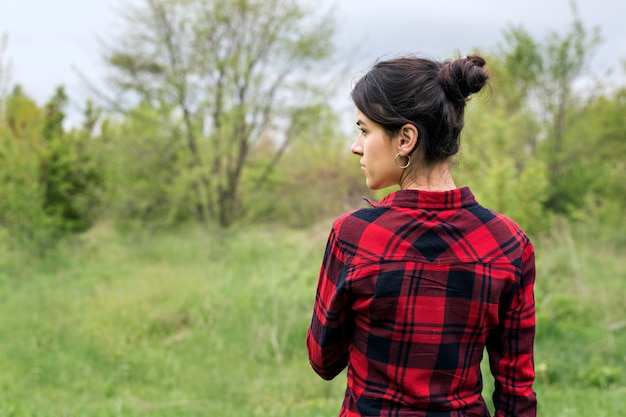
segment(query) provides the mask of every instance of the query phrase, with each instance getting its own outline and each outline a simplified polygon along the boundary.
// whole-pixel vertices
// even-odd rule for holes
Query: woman
[[[513,221],[478,204],[468,187],[457,188],[449,171],[449,159],[458,151],[466,101],[486,85],[488,78],[484,59],[477,55],[446,62],[410,57],[379,62],[357,82],[352,92],[360,134],[352,146],[352,152],[358,156],[368,187],[375,190],[398,184],[401,188],[387,196],[378,204],[339,216],[332,226],[319,278],[312,321],[306,336],[311,366],[323,379],[332,379],[347,366],[347,389],[340,416],[490,416],[482,394],[481,358],[486,347],[495,384],[493,396],[496,416],[524,417],[536,415],[536,399],[532,385],[534,380],[533,351],[535,320],[533,287],[535,276],[534,251],[531,242]]]

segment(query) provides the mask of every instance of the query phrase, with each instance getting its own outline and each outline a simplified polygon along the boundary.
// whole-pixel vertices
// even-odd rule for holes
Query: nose
[[[351,152],[357,155],[363,156],[362,155],[363,153],[363,149],[361,141],[361,135],[359,135],[353,143],[351,147]]]

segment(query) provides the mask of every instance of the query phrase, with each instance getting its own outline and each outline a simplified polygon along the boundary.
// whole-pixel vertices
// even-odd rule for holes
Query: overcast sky
[[[564,33],[568,31],[573,19],[569,0],[321,0],[318,4],[328,6],[335,4],[338,23],[337,45],[344,55],[355,62],[354,74],[358,74],[377,58],[407,53],[416,53],[438,58],[449,58],[459,53],[463,55],[475,48],[492,51],[502,42],[502,31],[511,25],[521,25],[540,41],[551,32]],[[106,71],[100,58],[101,49],[98,38],[107,38],[116,21],[121,0],[0,0],[0,35],[8,35],[8,45],[5,55],[11,62],[11,86],[18,83],[41,105],[51,97],[57,86],[63,84],[75,106],[81,105],[90,96],[76,70],[86,74],[94,81],[102,80]],[[578,0],[577,4],[582,21],[587,28],[599,26],[604,40],[592,61],[593,71],[598,77],[611,68],[616,75],[624,77],[620,61],[626,59],[626,0]],[[131,0],[137,4],[143,0]]]

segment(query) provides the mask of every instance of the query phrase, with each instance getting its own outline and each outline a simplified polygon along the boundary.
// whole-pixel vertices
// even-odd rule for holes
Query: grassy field
[[[308,366],[304,339],[311,312],[317,275],[329,222],[305,231],[266,227],[216,233],[207,238],[190,231],[140,237],[119,236],[104,225],[38,260],[0,244],[0,416],[268,416],[336,416],[346,383],[343,375],[330,382],[321,381]],[[537,240],[538,266],[537,300],[538,322],[536,353],[540,414],[553,417],[626,416],[626,256],[624,248],[595,238],[591,229],[571,230],[567,223],[556,223],[552,234]]]

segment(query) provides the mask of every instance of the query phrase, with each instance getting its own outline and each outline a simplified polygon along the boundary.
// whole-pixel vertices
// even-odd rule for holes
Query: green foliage
[[[626,324],[622,321],[626,314],[626,309],[618,294],[624,294],[624,266],[626,259],[613,242],[605,240],[597,233],[596,221],[575,224],[558,217],[551,226],[549,235],[536,242],[538,271],[536,287],[537,315],[537,355],[536,360],[539,378],[546,385],[566,384],[570,386],[591,387],[623,387],[626,383],[624,372],[625,368],[623,353],[626,348]]]
[[[505,44],[488,60],[491,73],[492,90],[488,97],[481,96],[468,107],[466,128],[463,136],[464,147],[459,158],[458,179],[472,186],[481,202],[511,217],[532,235],[546,229],[554,215],[565,214],[571,218],[577,218],[591,210],[614,218],[602,224],[617,224],[615,214],[626,207],[624,183],[624,165],[621,157],[626,137],[626,129],[621,115],[624,111],[624,90],[614,88],[603,94],[599,84],[594,93],[574,88],[577,78],[584,73],[590,58],[600,41],[599,29],[588,30],[584,27],[573,4],[574,20],[569,31],[562,35],[553,32],[542,42],[535,40],[521,27],[513,27],[504,32]]]
[[[64,109],[67,104],[68,98],[63,87],[58,87],[54,95],[45,107],[45,123],[43,129],[43,138],[49,141],[53,139],[63,136],[64,132],[63,124],[65,117]]]
[[[543,205],[548,196],[547,168],[544,162],[533,155],[530,147],[524,136],[524,126],[528,120],[525,114],[503,114],[507,109],[487,100],[482,96],[472,103],[467,115],[467,124],[463,137],[463,148],[458,159],[457,170],[454,174],[458,184],[469,184],[478,199],[482,204],[508,216],[520,224],[525,231],[532,235],[545,229],[549,222],[549,216]]]
[[[45,151],[41,169],[40,180],[44,189],[44,197],[43,208],[48,215],[57,222],[57,227],[61,233],[86,231],[93,224],[99,207],[99,196],[102,185],[100,167],[94,165],[94,159],[92,153],[90,131],[78,130],[66,134],[63,125],[65,117],[63,110],[68,100],[63,87],[59,87],[53,97],[45,107],[45,122],[42,134],[45,141]]]
[[[33,246],[37,251],[49,245],[54,231],[53,222],[43,209],[44,191],[40,181],[41,163],[44,156],[44,148],[39,136],[42,126],[42,115],[35,103],[23,93],[21,88],[16,87],[7,101],[0,128],[0,228],[3,232],[1,238],[5,238],[14,244]]]
[[[44,114],[33,100],[25,94],[21,86],[17,85],[13,90],[7,101],[5,112],[3,116],[4,121],[11,131],[14,138],[29,141],[36,150],[40,144],[41,134],[44,124]]]
[[[33,144],[25,140],[16,139],[8,128],[0,124],[0,231],[5,232],[0,235],[0,240],[8,239],[13,243],[24,245],[34,244],[36,248],[47,245],[52,231],[52,221],[43,210],[44,192],[39,180],[40,168],[40,163],[37,152],[33,150]]]
[[[568,144],[572,157],[562,169],[568,177],[562,181],[561,187],[566,193],[577,196],[576,203],[569,207],[569,212],[574,211],[580,207],[586,198],[592,195],[608,204],[618,203],[626,207],[626,184],[623,179],[626,175],[626,167],[623,156],[626,151],[626,121],[623,116],[626,111],[626,88],[622,87],[610,93],[594,98],[576,120],[573,125],[573,133]]]
[[[316,223],[322,218],[329,218],[362,205],[361,197],[367,194],[364,178],[358,167],[358,158],[348,152],[349,139],[338,129],[339,121],[336,115],[328,105],[316,104],[303,108],[296,112],[287,131],[286,146],[278,150],[270,138],[258,151],[253,160],[258,168],[249,170],[249,174],[244,183],[248,215],[250,219],[278,222],[292,226],[305,227]],[[269,161],[270,157],[279,154],[283,156],[278,160]]]
[[[584,381],[591,386],[602,388],[608,388],[610,385],[619,384],[622,379],[623,369],[618,366],[605,365],[600,358],[596,357],[589,366],[579,371],[578,374],[579,379]]]
[[[170,227],[189,218],[193,207],[188,195],[188,184],[183,176],[185,164],[178,131],[168,131],[167,114],[157,113],[144,104],[129,113],[127,118],[120,122],[110,121],[103,125],[101,135],[94,147],[96,154],[101,156],[98,163],[102,167],[105,187],[105,198],[107,202],[107,218],[124,228],[136,231]]]
[[[93,165],[89,147],[90,136],[84,131],[65,132],[63,127],[64,117],[63,108],[68,100],[61,86],[43,111],[17,86],[7,100],[0,128],[0,158],[2,162],[0,169],[0,188],[3,197],[0,209],[0,223],[6,232],[7,238],[24,245],[33,245],[38,251],[51,246],[56,239],[68,233],[86,230],[92,225],[97,210],[100,175]]]
[[[102,184],[101,173],[95,165],[89,147],[89,138],[80,132],[76,132],[63,137],[56,137],[49,142],[47,152],[42,181],[45,188],[43,207],[46,213],[52,218],[58,220],[58,230],[65,232],[80,232],[86,230],[92,226],[99,212],[100,196]]]
[[[495,94],[505,94],[504,102],[507,112],[515,114],[527,114],[531,120],[530,129],[519,130],[527,138],[526,143],[533,158],[539,158],[545,163],[548,185],[548,195],[544,205],[550,210],[561,213],[569,211],[583,202],[585,189],[594,175],[580,158],[579,121],[588,110],[585,106],[586,95],[575,90],[575,82],[585,71],[593,54],[601,40],[598,28],[586,29],[578,15],[576,7],[572,3],[573,21],[569,31],[562,35],[552,31],[543,42],[536,41],[521,27],[508,29],[504,34],[506,45],[501,48],[495,60],[494,70],[498,89]]]
[[[240,209],[241,183],[251,150],[260,137],[293,106],[309,99],[315,83],[306,77],[311,70],[330,56],[333,29],[332,20],[325,17],[312,19],[314,14],[300,3],[290,0],[253,1],[234,2],[227,0],[156,0],[128,9],[123,21],[125,26],[118,41],[107,53],[114,83],[122,93],[129,93],[158,114],[175,112],[178,118],[168,117],[164,131],[170,134],[168,142],[179,142],[179,155],[188,162],[178,165],[176,175],[187,179],[187,193],[196,221],[205,227],[210,220],[228,228],[245,211]],[[162,158],[169,159],[167,152]]]

